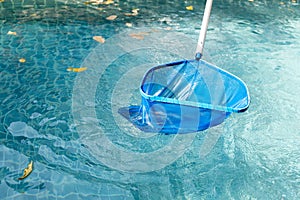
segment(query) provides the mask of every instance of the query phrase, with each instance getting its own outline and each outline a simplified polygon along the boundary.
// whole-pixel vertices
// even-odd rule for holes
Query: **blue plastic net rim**
[[[247,110],[248,106],[242,107],[244,108],[239,108],[239,109],[222,106],[218,106],[210,104],[195,102],[181,100],[170,98],[154,96],[148,95],[142,92],[141,91],[141,95],[146,99],[155,102],[160,102],[165,103],[176,104],[181,105],[207,109],[214,110],[222,111],[227,112],[242,112]]]
[[[238,113],[243,112],[247,110],[250,104],[250,100],[249,91],[247,86],[243,80],[231,73],[216,66],[201,59],[202,60],[183,60],[177,61],[170,63],[159,65],[155,67],[150,68],[145,74],[140,87],[140,92],[142,97],[146,99],[154,102],[158,102],[174,104],[189,106],[208,109],[213,110],[215,110],[227,112],[234,112]],[[214,105],[205,103],[196,102],[181,100],[176,99],[151,95],[147,94],[143,91],[142,86],[145,80],[145,78],[150,72],[163,67],[166,67],[179,64],[184,62],[198,62],[198,64],[203,64],[208,67],[219,72],[227,75],[230,76],[240,82],[244,87],[246,91],[247,104],[243,107],[236,108],[232,107]]]

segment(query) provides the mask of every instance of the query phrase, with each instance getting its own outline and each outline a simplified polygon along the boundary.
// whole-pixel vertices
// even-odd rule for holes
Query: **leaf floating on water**
[[[138,11],[141,9],[136,8],[138,9],[132,9],[132,12],[130,13],[125,13],[126,16],[135,16],[139,14]]]
[[[98,42],[103,43],[105,42],[105,39],[101,36],[94,36],[93,39]]]
[[[112,0],[109,0],[105,1],[101,4],[110,5],[108,4],[113,4],[115,2]]]
[[[193,10],[193,6],[187,6],[186,9],[192,11]]]
[[[133,14],[131,15],[135,16],[139,14],[138,13],[139,9],[133,9],[132,12]]]
[[[116,19],[117,17],[117,15],[112,15],[108,17],[105,19],[112,21]]]
[[[25,168],[22,176],[18,178],[18,180],[22,180],[29,176],[33,169],[33,161],[32,161],[28,164],[27,168]]]
[[[142,40],[144,39],[144,36],[139,34],[137,34],[131,33],[133,34],[129,34],[129,36],[135,39]]]
[[[16,36],[17,34],[17,33],[12,31],[8,31],[7,35],[12,35]]]
[[[3,3],[4,1],[5,0],[0,0],[0,3]]]
[[[74,72],[82,72],[88,69],[86,68],[88,67],[76,68],[72,67],[68,67],[67,70],[67,71]]]
[[[88,5],[92,3],[93,2],[87,1],[83,3],[86,5]]]
[[[104,1],[98,0],[90,0],[92,1],[88,1],[84,2],[85,5],[94,4],[92,5],[97,5],[103,2]]]
[[[148,32],[141,32],[139,33],[133,33],[129,34],[129,36],[135,39],[142,40],[145,38],[143,37],[149,34]]]
[[[38,17],[38,14],[36,13],[34,13],[29,16],[31,17]]]
[[[132,27],[133,26],[132,23],[126,23],[124,24],[128,27]]]
[[[89,5],[89,4],[96,5],[102,4],[107,5],[112,4],[115,2],[113,0],[109,0],[105,1],[101,0],[90,0],[92,1],[88,1],[84,2],[84,4]]]
[[[19,61],[21,63],[25,63],[27,61],[23,58],[20,58]]]

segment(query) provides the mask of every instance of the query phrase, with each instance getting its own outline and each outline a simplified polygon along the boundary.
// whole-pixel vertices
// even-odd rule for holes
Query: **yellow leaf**
[[[110,20],[111,20],[111,21],[116,19],[117,17],[117,15],[112,15],[110,16],[105,19]]]
[[[34,13],[29,16],[31,17],[37,17],[39,15],[36,13]]]
[[[132,23],[126,23],[124,24],[128,27],[132,27],[133,26]]]
[[[4,0],[0,0],[0,3],[4,2]]]
[[[103,43],[105,42],[105,39],[101,36],[94,36],[93,39],[98,42]]]
[[[74,72],[82,72],[88,69],[86,68],[88,67],[76,68],[72,67],[68,67],[67,70],[67,71]]]
[[[108,4],[113,4],[115,2],[111,0],[106,0],[108,1],[105,1],[101,4],[110,5]]]
[[[20,58],[19,61],[21,63],[25,63],[27,61],[23,58]]]
[[[8,31],[8,33],[6,34],[11,35],[15,35],[16,37],[17,33],[16,32]]]
[[[187,6],[186,9],[191,11],[192,9],[193,11],[193,6]]]
[[[17,179],[20,180],[24,179],[28,176],[30,176],[28,175],[32,172],[33,168],[33,161],[32,161],[28,164],[27,168],[25,168],[22,176]]]
[[[86,5],[90,5],[88,4],[97,5],[103,2],[99,0],[90,0],[92,1],[87,1],[83,3]]]
[[[88,5],[92,3],[93,2],[87,1],[83,3],[86,5]]]

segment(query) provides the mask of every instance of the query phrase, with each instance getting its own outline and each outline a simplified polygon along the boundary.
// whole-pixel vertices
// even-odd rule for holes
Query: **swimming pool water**
[[[0,62],[0,199],[298,199],[300,195],[300,135],[299,114],[300,72],[297,68],[300,62],[300,12],[299,3],[290,1],[234,1],[218,0],[214,2],[205,48],[205,59],[243,79],[249,87],[252,104],[246,113],[233,115],[222,125],[199,133],[184,135],[171,135],[147,134],[140,132],[117,113],[117,108],[131,104],[138,104],[140,100],[138,89],[139,83],[145,71],[154,65],[184,58],[193,58],[205,1],[176,1],[171,3],[164,1],[117,1],[108,5],[87,5],[82,1],[5,1],[0,4]],[[18,180],[30,160],[34,161],[34,171],[23,181]],[[79,73],[66,71],[68,67],[87,67],[86,71]],[[106,40],[104,44],[97,43],[92,37],[102,35]],[[125,16],[136,8],[140,8],[137,16]],[[112,21],[105,19],[111,15],[118,15],[117,19]],[[188,5],[193,5],[194,11],[185,10]],[[128,27],[125,23],[131,23],[133,27]],[[16,31],[16,35],[6,33]],[[22,57],[26,62],[19,62]]]

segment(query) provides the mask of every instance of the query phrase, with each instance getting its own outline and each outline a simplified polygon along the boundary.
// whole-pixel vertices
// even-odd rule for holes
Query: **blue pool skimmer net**
[[[207,0],[197,47],[195,60],[183,60],[160,65],[152,68],[146,72],[142,81],[140,88],[142,99],[141,105],[137,106],[130,106],[127,108],[120,108],[119,112],[141,130],[147,132],[156,132],[168,134],[185,133],[195,132],[204,130],[222,123],[232,112],[242,112],[246,111],[250,103],[250,97],[247,87],[243,81],[230,73],[215,66],[201,59],[212,5],[212,0]]]

